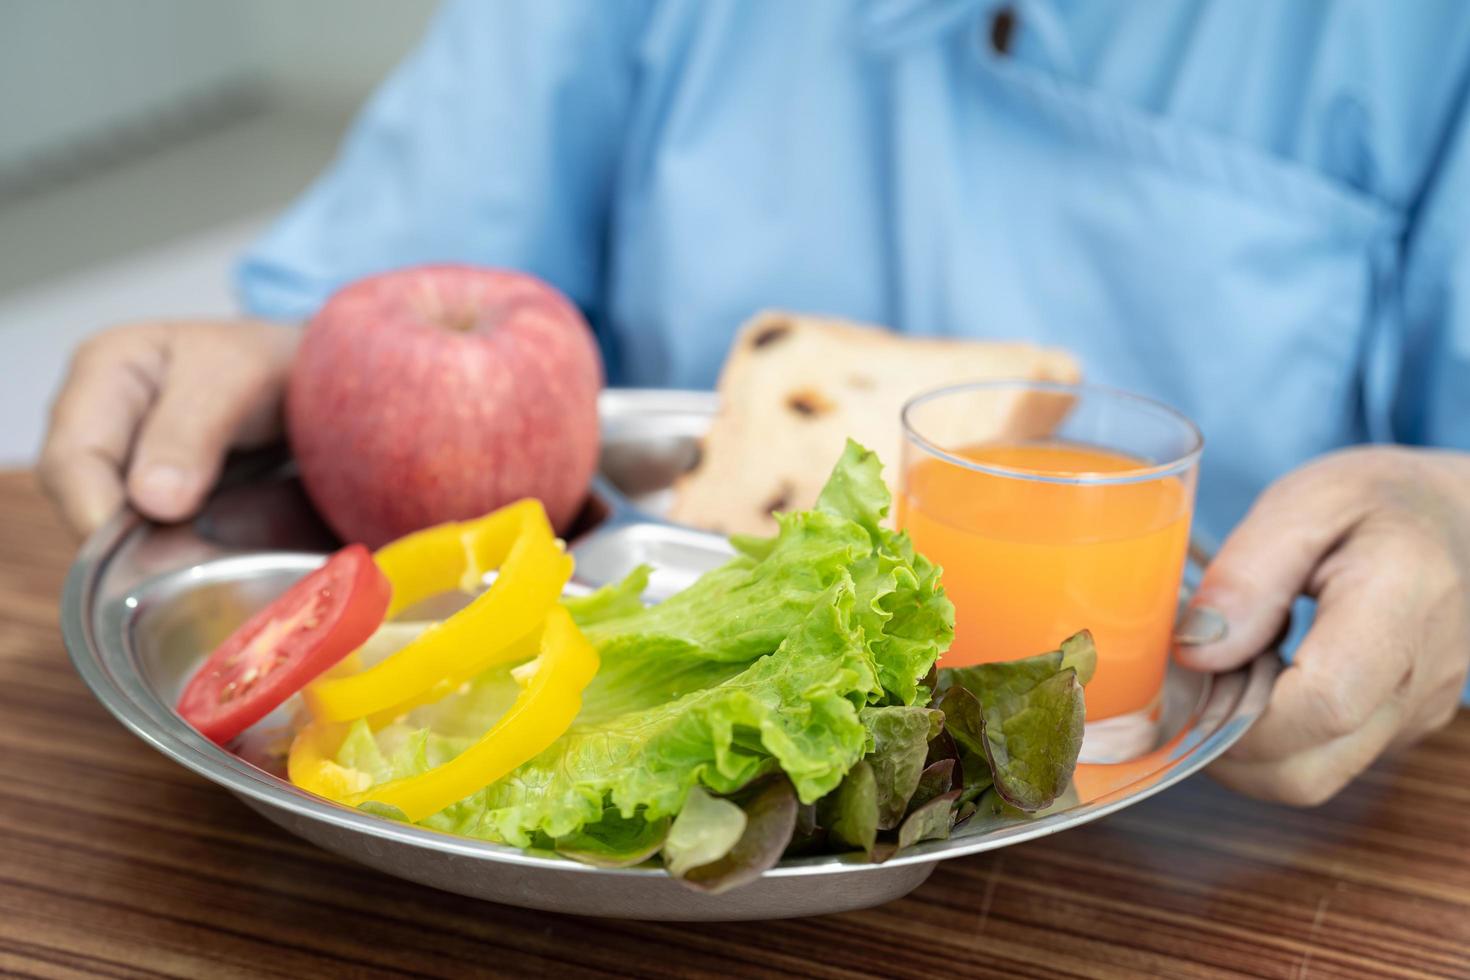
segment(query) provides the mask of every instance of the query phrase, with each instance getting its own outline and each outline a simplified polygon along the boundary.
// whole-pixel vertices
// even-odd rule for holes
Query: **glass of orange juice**
[[[1186,555],[1202,437],[1190,420],[1157,401],[1100,386],[1032,381],[993,381],[941,388],[913,398],[902,411],[905,440],[898,520],[919,551],[943,568],[942,582],[956,609],[956,639],[940,666],[956,666],[1028,656],[1056,648],[1062,639],[1084,628],[1094,633],[1099,666],[1086,691],[1089,742],[1097,729],[1107,733],[1108,752],[1149,750],[1157,718]]]

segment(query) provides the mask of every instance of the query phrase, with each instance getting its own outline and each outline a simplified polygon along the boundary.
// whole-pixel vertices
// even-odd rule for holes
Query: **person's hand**
[[[109,518],[128,499],[147,516],[166,521],[179,520],[195,512],[216,479],[227,450],[261,445],[280,435],[280,402],[298,334],[294,328],[254,321],[229,322],[158,322],[119,327],[97,335],[79,346],[54,406],[39,466],[41,483],[73,528],[85,535]]]
[[[1470,455],[1439,451],[1376,447],[1348,450],[1319,459],[1276,482],[1261,497],[1209,566],[1180,632],[1196,642],[1176,647],[1176,657],[1186,666],[1217,671],[1241,665],[1273,644],[1285,626],[1291,602],[1301,593],[1318,600],[1316,618],[1290,666],[1279,677],[1265,714],[1212,771],[1223,783],[1253,796],[1308,807],[1328,800],[1386,750],[1409,743],[1448,723],[1457,709],[1470,663]]]

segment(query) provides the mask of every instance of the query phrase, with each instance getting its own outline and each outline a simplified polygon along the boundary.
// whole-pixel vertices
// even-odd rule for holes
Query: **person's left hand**
[[[1326,802],[1386,750],[1405,745],[1448,723],[1457,711],[1470,660],[1470,454],[1373,446],[1328,455],[1284,477],[1264,492],[1209,566],[1181,628],[1176,658],[1187,667],[1217,671],[1241,665],[1272,645],[1286,624],[1291,603],[1301,593],[1317,598],[1317,614],[1291,665],[1280,675],[1265,713],[1233,749],[1210,770],[1223,783],[1248,794],[1301,807]]]

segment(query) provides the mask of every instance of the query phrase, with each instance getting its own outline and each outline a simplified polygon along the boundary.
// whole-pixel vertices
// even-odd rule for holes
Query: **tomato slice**
[[[293,694],[361,646],[382,623],[391,595],[391,585],[363,545],[353,544],[333,554],[322,567],[305,576],[272,603],[245,622],[214,651],[185,687],[176,708],[205,737],[224,745],[273,710]]]

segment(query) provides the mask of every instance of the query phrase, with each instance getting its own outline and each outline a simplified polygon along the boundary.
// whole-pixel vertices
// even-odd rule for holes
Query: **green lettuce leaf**
[[[949,792],[932,798],[914,809],[905,819],[899,829],[897,842],[899,850],[925,840],[948,838],[954,823],[954,810],[959,793]]]
[[[1024,694],[1002,701],[986,712],[986,748],[998,794],[1015,806],[1028,812],[1043,809],[1067,790],[1082,743],[1084,719],[1083,689],[1074,672],[1068,669],[1049,677]]]
[[[829,838],[838,843],[868,852],[872,851],[877,837],[879,812],[877,782],[872,765],[867,760],[861,760],[853,767],[837,790],[820,802],[818,812],[819,820],[830,828]]]
[[[738,556],[655,607],[623,603],[627,614],[579,622],[606,660],[629,650],[643,662],[667,658],[746,663],[773,650],[840,578],[853,583],[857,620],[877,667],[882,690],[874,693],[873,701],[911,704],[918,698],[920,683],[953,638],[953,608],[939,583],[939,569],[915,552],[906,535],[881,527],[891,502],[876,455],[850,440],[814,510],[777,515],[779,532],[772,538],[732,537]],[[620,596],[632,589],[624,584],[613,591]]]
[[[691,869],[712,863],[727,856],[744,834],[748,821],[745,811],[737,804],[727,799],[712,796],[696,785],[690,790],[683,807],[674,820],[663,847],[663,854],[668,871],[676,877],[682,877]]]
[[[957,767],[955,759],[942,759],[927,766],[921,774],[920,779],[912,796],[908,802],[909,811],[925,804],[936,797],[954,790],[954,779]]]
[[[930,744],[926,762],[926,771],[946,762],[950,763],[953,787],[961,792],[961,805],[971,802],[994,784],[988,761],[981,748],[974,751],[960,748],[951,731],[951,727],[958,727],[946,713],[946,728]],[[916,789],[916,798],[920,794]]]
[[[953,609],[940,584],[940,569],[915,551],[907,535],[880,526],[888,512],[890,499],[876,454],[850,441],[816,504],[816,512],[837,515],[860,525],[868,533],[870,550],[849,568],[857,589],[860,620],[869,638],[882,685],[896,703],[908,705],[919,699],[921,683],[933,669],[937,657],[947,649],[953,637]]]
[[[862,528],[850,520],[816,512],[781,515],[779,532],[768,554],[760,559],[741,553],[725,565],[704,574],[691,586],[658,604],[629,615],[592,622],[583,630],[605,659],[615,659],[628,652],[648,663],[672,656],[744,664],[773,651],[839,580],[851,578],[846,570],[870,551],[870,542]]]
[[[990,772],[999,798],[1028,813],[1044,809],[1067,790],[1081,748],[1085,710],[1081,677],[1093,674],[1096,652],[1090,634],[1082,632],[1064,642],[1061,649],[1026,659],[942,670],[938,682],[942,692],[938,703],[946,718],[946,728],[958,746],[966,784],[964,798],[970,799],[983,782],[977,778],[982,758]]]
[[[872,738],[872,747],[867,757],[875,778],[878,828],[885,829],[896,828],[904,815],[924,769],[930,741],[942,729],[944,717],[940,711],[918,706],[891,706],[865,709],[861,717]]]
[[[610,868],[634,866],[650,859],[664,848],[671,835],[669,818],[648,821],[640,814],[625,819],[615,808],[607,808],[600,820],[555,840],[554,848],[557,853],[583,863]]]
[[[1095,672],[1097,661],[1097,655],[1094,639],[1089,630],[1084,629],[1063,641],[1058,652],[1062,654],[1059,669],[1073,669],[1080,684],[1084,686],[1090,682]]]
[[[755,879],[779,861],[795,831],[799,805],[791,784],[786,778],[778,776],[763,780],[746,791],[742,807],[746,815],[746,829],[740,838],[724,857],[686,872],[681,881],[695,890],[716,894],[724,892]]]
[[[931,670],[938,656],[948,649],[953,637],[953,607],[940,584],[940,569],[915,551],[906,534],[883,531],[873,554],[852,570],[865,616],[864,627],[872,638],[873,653],[882,684],[894,703],[911,704],[928,695],[921,683]]]
[[[979,664],[971,667],[948,668],[940,672],[940,688],[947,688],[957,684],[970,690],[987,710],[1007,699],[1025,694],[1038,684],[1063,671],[1071,670],[1082,685],[1090,681],[1096,667],[1096,649],[1090,632],[1083,630],[1064,641],[1058,650],[1022,659]]]
[[[585,629],[598,623],[632,615],[644,609],[642,597],[647,588],[652,570],[649,565],[640,565],[620,582],[607,585],[584,596],[567,597],[562,600],[562,605],[568,610],[579,627]]]
[[[863,753],[867,738],[857,710],[879,686],[860,634],[851,625],[852,586],[842,581],[775,650],[734,676],[676,699],[588,723],[578,722],[543,754],[483,791],[483,810],[472,830],[520,844],[533,829],[556,836],[597,818],[605,798],[627,815],[642,806],[651,818],[677,813],[695,784],[723,794],[734,792],[767,772],[785,771],[803,802],[812,802],[834,788]]]
[[[864,708],[862,720],[870,735],[870,748],[864,759],[854,766],[837,790],[821,801],[816,815],[832,842],[873,853],[880,832],[899,828],[912,808],[951,789],[954,759],[925,768],[932,743],[943,735],[943,714],[935,709],[913,706],[888,706]],[[922,785],[926,773],[930,777],[928,786]]]

